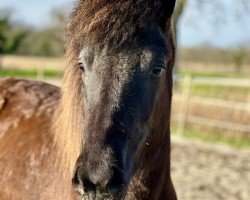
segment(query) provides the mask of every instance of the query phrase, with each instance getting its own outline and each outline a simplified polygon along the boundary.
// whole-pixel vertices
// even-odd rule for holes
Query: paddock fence
[[[220,129],[217,131],[227,130],[238,133],[247,134],[247,138],[250,138],[250,80],[246,79],[225,78],[201,77],[194,77],[186,75],[187,76],[174,76],[174,91],[173,98],[172,119],[172,123],[175,123],[176,129],[176,133],[180,135],[184,134],[188,125],[197,125],[203,128],[209,127],[215,129],[213,130]],[[202,95],[194,91],[198,87],[203,87]],[[206,88],[210,88],[210,94],[213,89],[215,90],[213,95],[206,94]],[[224,90],[227,94],[226,96],[220,95]],[[237,97],[240,96],[240,100],[239,98],[235,100],[234,97]]]

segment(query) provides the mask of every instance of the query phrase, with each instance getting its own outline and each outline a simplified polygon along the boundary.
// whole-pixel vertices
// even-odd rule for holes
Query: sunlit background
[[[172,168],[173,179],[180,199],[203,199],[226,199],[230,200],[237,199],[250,199],[250,100],[250,0],[215,0],[211,1],[199,0],[178,0],[173,22],[173,26],[176,33],[177,54],[174,78],[175,82],[174,87],[172,114],[172,131],[173,135]],[[64,30],[65,22],[71,10],[74,6],[74,0],[45,0],[41,1],[23,0],[0,0],[0,78],[12,76],[46,81],[60,86],[62,73],[64,68]]]

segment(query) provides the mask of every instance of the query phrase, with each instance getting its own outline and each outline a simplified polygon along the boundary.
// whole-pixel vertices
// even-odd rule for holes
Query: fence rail
[[[192,123],[200,125],[207,126],[224,129],[229,129],[235,131],[245,132],[249,132],[250,131],[250,127],[249,125],[245,125],[237,123],[228,122],[219,120],[215,120],[210,118],[201,117],[190,115],[189,115],[186,120],[186,122]],[[175,120],[179,120],[180,118],[180,114],[174,114],[173,116],[172,114],[172,119]]]
[[[243,132],[250,133],[250,124],[246,125],[246,124],[235,123],[227,121],[218,120],[211,118],[201,116],[189,115],[189,105],[191,102],[197,104],[209,106],[210,105],[227,109],[245,111],[243,112],[248,112],[250,117],[250,80],[244,79],[222,78],[209,78],[197,77],[193,78],[190,76],[175,76],[174,79],[175,82],[182,82],[183,88],[181,94],[174,94],[173,99],[174,102],[179,102],[180,104],[179,108],[181,112],[172,114],[172,120],[178,122],[177,129],[177,133],[181,135],[184,134],[186,128],[186,124],[189,123],[218,128],[227,129],[234,131],[238,131]],[[236,87],[240,87],[249,88],[247,96],[247,102],[240,102],[221,99],[201,96],[191,94],[192,88],[195,85],[215,85]]]
[[[193,95],[190,97],[190,101],[198,104],[209,105],[215,106],[222,107],[230,109],[241,110],[250,111],[250,104],[245,102],[241,102],[226,100],[214,98],[198,96],[197,95]],[[173,98],[175,102],[175,100],[181,101],[182,99],[181,95],[175,94]]]
[[[185,79],[186,78],[191,78],[193,81],[193,83],[205,84],[212,85],[220,85],[231,86],[235,86],[250,87],[250,81],[249,79],[241,78],[230,78],[212,77],[201,77],[197,76],[193,77],[190,75],[174,75],[174,80],[177,81],[181,81]]]

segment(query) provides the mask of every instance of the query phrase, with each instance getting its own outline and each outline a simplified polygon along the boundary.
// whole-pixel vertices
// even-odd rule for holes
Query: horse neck
[[[170,175],[170,110],[172,91],[172,78],[171,72],[166,74],[161,81],[161,84],[156,102],[156,105],[152,114],[151,121],[151,126],[149,136],[146,140],[144,146],[140,149],[142,149],[138,156],[138,159],[142,160],[142,163],[137,171],[133,177],[130,190],[137,199],[176,199],[175,192],[172,183]]]

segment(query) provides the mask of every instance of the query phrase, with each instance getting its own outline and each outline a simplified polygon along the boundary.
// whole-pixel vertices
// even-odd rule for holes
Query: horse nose
[[[82,197],[84,194],[85,193],[89,193],[93,192],[92,193],[96,191],[96,185],[90,181],[88,177],[86,175],[86,177],[82,174],[77,171],[74,174],[72,181],[73,186],[77,193],[78,192]]]
[[[116,167],[112,167],[108,173],[108,176],[102,177],[95,177],[98,175],[94,174],[84,173],[80,168],[76,169],[73,176],[72,181],[72,183],[75,189],[79,194],[83,196],[85,194],[95,194],[97,193],[113,195],[120,192],[123,188],[125,184],[124,176],[121,170],[120,170]]]

